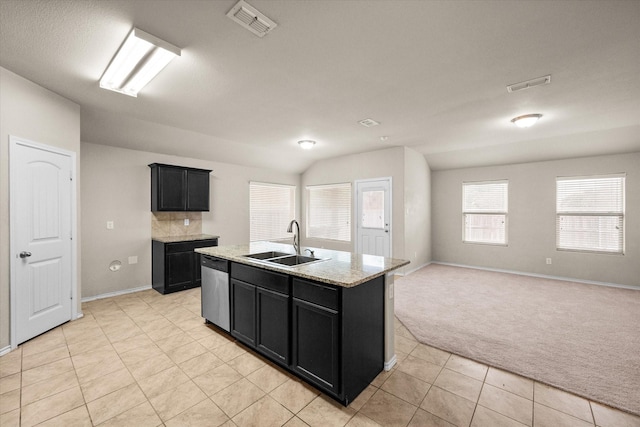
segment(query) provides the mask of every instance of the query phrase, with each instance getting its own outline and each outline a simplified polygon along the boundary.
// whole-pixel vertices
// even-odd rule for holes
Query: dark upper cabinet
[[[209,175],[212,170],[189,168],[163,164],[154,163],[149,165],[151,169],[151,211],[209,211]]]

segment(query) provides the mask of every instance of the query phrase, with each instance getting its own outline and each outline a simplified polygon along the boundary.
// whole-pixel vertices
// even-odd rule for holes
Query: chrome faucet
[[[297,255],[300,255],[300,251],[299,236],[300,231],[298,222],[294,219],[290,223],[287,229],[287,232],[290,233],[292,232],[294,233],[293,238],[293,246],[295,251]],[[294,223],[296,226],[296,231],[297,232],[293,232],[293,228]]]

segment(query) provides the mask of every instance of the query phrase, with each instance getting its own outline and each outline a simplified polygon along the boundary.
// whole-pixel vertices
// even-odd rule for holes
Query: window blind
[[[289,222],[295,218],[295,186],[254,182],[250,182],[250,241],[275,240],[285,239],[290,237],[290,233],[286,232]]]
[[[624,174],[602,176],[580,177],[559,177],[556,181],[556,225],[557,249],[613,253],[624,253],[624,208],[625,178]]]
[[[352,192],[350,183],[341,183],[337,184],[312,186],[307,187],[308,200],[307,213],[306,236],[310,238],[316,238],[337,240],[344,241],[351,241],[351,214]]]
[[[463,242],[495,244],[507,244],[508,187],[508,180],[477,182],[463,183]]]

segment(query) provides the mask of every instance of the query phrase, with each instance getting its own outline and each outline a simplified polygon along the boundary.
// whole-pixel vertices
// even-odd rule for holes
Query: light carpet
[[[625,289],[433,264],[395,281],[395,314],[420,342],[499,368],[519,374],[578,395],[636,414],[640,416],[640,290]]]

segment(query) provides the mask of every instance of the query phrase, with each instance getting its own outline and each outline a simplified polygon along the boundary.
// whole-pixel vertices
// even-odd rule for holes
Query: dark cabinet
[[[152,240],[152,287],[160,293],[165,294],[191,288],[197,287],[201,285],[201,272],[200,261],[201,255],[195,252],[194,249],[205,247],[217,246],[218,242],[217,238],[201,240],[174,242],[165,242],[158,240]]]
[[[371,383],[384,367],[384,277],[378,277],[356,286],[348,287],[335,286],[250,266],[232,261],[230,268],[231,282],[231,335],[245,344],[345,405],[349,404]]]
[[[339,319],[337,311],[293,298],[293,316],[292,329],[293,333],[292,352],[292,367],[298,374],[330,391],[337,394],[339,390]]]
[[[289,277],[282,274],[271,272],[237,263],[233,263],[231,267],[231,335],[235,337],[240,341],[250,346],[277,363],[288,366],[290,358],[289,351],[290,318]]]
[[[209,175],[211,170],[188,168],[162,164],[155,163],[148,165],[151,169],[151,211],[209,211]]]
[[[256,308],[257,326],[256,347],[260,352],[285,365],[289,364],[289,295],[258,287],[256,288],[257,304]]]
[[[256,329],[256,286],[232,278],[231,283],[231,335],[246,344],[255,347]]]

